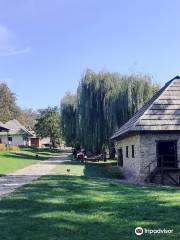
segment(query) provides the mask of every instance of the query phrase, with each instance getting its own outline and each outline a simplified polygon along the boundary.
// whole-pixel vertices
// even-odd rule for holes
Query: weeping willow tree
[[[62,134],[65,140],[67,145],[71,146],[75,146],[75,145],[77,141],[77,135],[76,133],[78,129],[77,124],[77,97],[69,92],[64,96],[64,97],[61,102],[61,126]]]
[[[92,150],[94,153],[101,146],[103,145],[105,137],[104,125],[105,119],[104,112],[104,100],[106,92],[106,82],[102,79],[97,77],[95,73],[90,71],[87,71],[80,83],[78,90],[78,111],[80,123],[79,124],[79,138],[83,147]]]
[[[109,144],[109,140],[110,136],[138,110],[157,90],[158,86],[152,83],[150,76],[139,74],[135,74],[126,76],[116,73],[102,72],[96,73],[91,70],[87,70],[80,81],[76,96],[74,96],[73,104],[76,103],[76,107],[71,107],[71,114],[69,114],[68,123],[71,126],[75,127],[76,131],[72,136],[74,140],[79,142],[82,147],[94,152],[100,152],[103,147],[107,147]],[[67,131],[64,128],[64,134],[72,130],[68,127]],[[67,111],[70,107],[64,105]],[[62,118],[65,110],[62,109]]]

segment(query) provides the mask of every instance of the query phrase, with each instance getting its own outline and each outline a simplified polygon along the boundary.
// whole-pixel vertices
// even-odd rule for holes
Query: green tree
[[[28,109],[23,109],[19,108],[18,110],[19,112],[17,114],[16,119],[27,128],[30,129],[34,129],[35,125],[36,124],[37,112],[30,108]]]
[[[70,146],[75,146],[77,141],[77,128],[78,130],[77,123],[77,96],[68,92],[67,92],[65,96],[63,98],[61,102],[61,122],[62,134],[67,145]]]
[[[22,109],[17,105],[16,101],[16,97],[15,93],[13,93],[6,83],[0,83],[0,121],[4,123],[5,123],[10,120],[15,119],[16,119],[20,122],[26,127],[31,129],[34,128],[35,120],[37,116],[37,113],[31,109]]]
[[[115,131],[121,126],[156,92],[159,87],[151,81],[151,77],[147,75],[141,74],[122,75],[117,73],[103,72],[96,73],[91,70],[87,70],[80,81],[76,96],[71,99],[70,94],[64,98],[61,104],[61,114],[63,121],[63,134],[68,142],[75,145],[74,142],[79,143],[82,147],[94,152],[101,152],[103,147],[107,147],[111,145],[109,139],[113,133]]]
[[[4,122],[4,123],[14,118],[18,115],[19,115],[19,110],[16,104],[16,97],[14,93],[10,90],[6,83],[1,83],[0,86],[0,121]]]
[[[44,137],[50,137],[50,140],[52,144],[53,149],[54,148],[56,147],[56,143],[59,143],[61,134],[60,127],[60,116],[59,109],[56,107],[47,107],[49,108],[39,110],[38,113],[37,123],[35,125],[36,132],[39,136]]]

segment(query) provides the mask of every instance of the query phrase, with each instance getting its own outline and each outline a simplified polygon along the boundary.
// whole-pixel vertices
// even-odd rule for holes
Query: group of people
[[[77,160],[83,161],[87,159],[86,151],[84,149],[78,150],[75,148],[73,150],[73,155],[74,159],[79,159]]]
[[[75,147],[73,150],[73,155],[74,159],[77,159],[81,161],[86,161],[87,159],[87,154],[85,149],[81,149],[77,150]],[[98,160],[103,160],[105,162],[107,159],[107,154],[105,150],[104,149],[100,155],[99,154]]]

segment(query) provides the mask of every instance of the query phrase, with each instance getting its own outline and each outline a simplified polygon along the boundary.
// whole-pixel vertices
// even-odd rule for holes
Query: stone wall
[[[142,134],[140,135],[136,135],[130,136],[118,141],[115,143],[116,149],[117,150],[120,148],[124,149],[123,150],[123,170],[125,174],[125,176],[129,178],[133,178],[136,180],[143,181],[147,178],[149,174],[149,170],[145,167],[154,160],[154,162],[151,166],[151,171],[157,166],[156,147],[156,141],[163,140],[177,140],[177,157],[179,162],[180,160],[180,135],[176,134]],[[135,147],[135,156],[136,157],[132,158],[131,153],[131,146],[134,145]],[[126,146],[129,146],[129,158],[126,158]]]
[[[143,181],[148,175],[148,168],[144,169],[150,162],[155,161],[151,166],[151,170],[152,170],[157,166],[156,147],[156,141],[163,140],[177,140],[177,158],[179,162],[180,160],[180,135],[176,134],[142,134],[140,137],[140,150],[141,160],[140,177]]]
[[[115,143],[116,151],[121,148],[122,148],[123,152],[123,172],[126,177],[131,178],[139,179],[140,169],[140,135],[133,135],[135,136],[127,137]],[[129,148],[129,156],[127,159],[126,154],[126,146],[130,147]],[[132,156],[132,151],[131,146],[134,145],[134,159]]]

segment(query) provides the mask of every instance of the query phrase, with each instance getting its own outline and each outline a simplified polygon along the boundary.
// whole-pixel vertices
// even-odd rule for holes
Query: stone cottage
[[[132,178],[141,181],[149,179],[150,182],[156,175],[161,174],[161,183],[164,183],[164,177],[168,177],[171,182],[178,184],[180,183],[180,173],[179,169],[180,155],[180,77],[177,76],[168,82],[126,123],[110,138],[115,141],[115,145],[118,157],[118,165],[121,166],[124,173],[128,178]],[[177,174],[179,178],[177,180]]]

